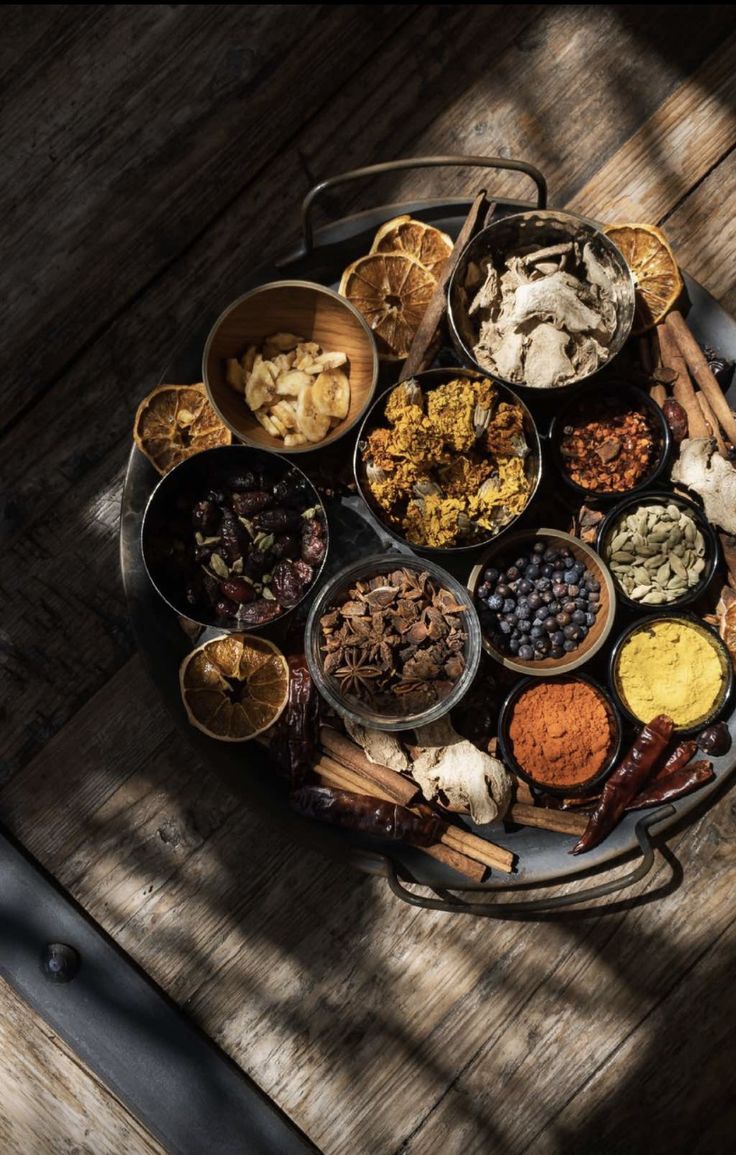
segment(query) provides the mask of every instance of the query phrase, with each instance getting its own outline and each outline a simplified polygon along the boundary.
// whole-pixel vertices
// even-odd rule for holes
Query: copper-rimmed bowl
[[[202,365],[203,378],[210,401],[221,419],[240,440],[253,447],[290,455],[322,449],[342,437],[361,419],[374,394],[379,366],[374,336],[362,314],[347,300],[329,288],[315,283],[289,280],[268,283],[251,290],[228,306],[215,323],[206,341]],[[345,368],[350,380],[350,407],[347,415],[321,441],[287,448],[281,439],[270,435],[258,422],[247,405],[243,394],[234,390],[226,380],[225,369],[227,358],[240,358],[251,345],[259,346],[276,332],[288,332],[316,342],[326,351],[343,351],[349,360]]]
[[[478,605],[476,593],[482,581],[482,574],[489,565],[501,569],[506,565],[513,564],[514,556],[537,539],[549,540],[549,546],[559,545],[594,574],[600,585],[600,607],[594,624],[575,650],[559,658],[523,659],[506,653],[494,645],[487,633],[483,630],[483,647],[492,658],[507,668],[526,676],[539,677],[572,672],[591,659],[605,643],[613,626],[616,606],[614,585],[608,570],[596,553],[582,541],[564,532],[547,528],[519,531],[493,545],[473,568],[467,583],[477,609]]]

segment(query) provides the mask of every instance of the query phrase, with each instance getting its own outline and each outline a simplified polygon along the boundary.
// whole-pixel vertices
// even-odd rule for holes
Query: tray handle
[[[545,209],[547,197],[546,179],[537,168],[526,162],[519,160],[472,155],[467,156],[445,155],[446,156],[402,158],[363,167],[334,176],[315,185],[307,194],[302,203],[302,226],[305,250],[310,253],[314,244],[312,213],[317,200],[326,192],[338,186],[355,180],[392,172],[417,168],[442,167],[480,167],[497,170],[517,171],[525,174],[535,183],[537,192],[537,209]]]
[[[655,858],[655,848],[652,842],[652,828],[675,813],[675,808],[670,804],[640,819],[635,825],[635,833],[643,857],[634,869],[619,878],[600,883],[572,894],[566,894],[510,903],[471,903],[450,894],[448,898],[423,896],[408,890],[399,877],[395,862],[384,856],[371,856],[381,860],[381,867],[373,866],[372,872],[385,876],[393,893],[403,901],[414,906],[446,912],[504,919],[547,913],[552,914],[573,906],[622,891],[633,885],[651,872]],[[464,890],[483,890],[483,886],[468,886]],[[600,912],[604,913],[605,907],[600,907]]]

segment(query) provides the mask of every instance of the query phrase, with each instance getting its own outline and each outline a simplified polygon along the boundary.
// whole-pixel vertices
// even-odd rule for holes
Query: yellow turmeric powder
[[[629,637],[620,650],[616,671],[619,689],[624,701],[633,714],[645,724],[660,713],[671,717],[677,727],[684,728],[697,724],[711,713],[718,704],[725,687],[724,668],[716,643],[694,623],[676,619],[663,619],[642,626]]]

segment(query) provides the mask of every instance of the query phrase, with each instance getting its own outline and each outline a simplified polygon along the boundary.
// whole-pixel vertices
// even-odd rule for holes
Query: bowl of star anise
[[[311,675],[321,694],[337,712],[355,722],[374,729],[393,731],[425,725],[438,719],[457,704],[472,684],[481,657],[481,632],[475,608],[467,590],[447,572],[428,561],[407,555],[391,553],[365,558],[341,571],[320,591],[310,611],[305,634],[305,652]]]

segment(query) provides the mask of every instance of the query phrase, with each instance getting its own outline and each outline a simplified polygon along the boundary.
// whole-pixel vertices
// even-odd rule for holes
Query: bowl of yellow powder
[[[700,620],[688,614],[656,614],[635,623],[624,631],[612,649],[610,671],[612,689],[621,709],[635,723],[649,723],[656,715],[665,714],[672,718],[679,734],[694,732],[714,721],[723,711],[732,689],[733,672],[728,651],[719,636]]]

